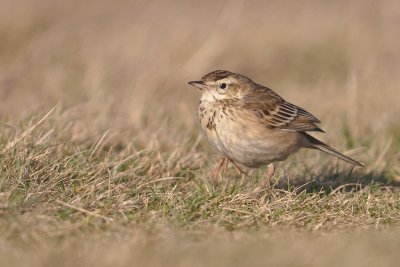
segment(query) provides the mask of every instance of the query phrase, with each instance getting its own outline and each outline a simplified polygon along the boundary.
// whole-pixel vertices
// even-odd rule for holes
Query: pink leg
[[[267,179],[268,180],[270,180],[273,176],[275,172],[275,168],[274,163],[270,163],[268,166]]]
[[[275,168],[274,163],[270,163],[268,166],[267,176],[266,177],[262,183],[260,184],[260,188],[265,188],[270,182],[270,180],[273,176],[275,172]]]
[[[213,183],[215,183],[217,179],[217,177],[220,171],[222,166],[226,160],[226,158],[224,157],[222,158],[218,161],[218,164],[216,169],[215,169],[212,179]]]
[[[224,178],[226,178],[227,172],[227,168],[229,163],[229,159],[225,158],[224,167]]]

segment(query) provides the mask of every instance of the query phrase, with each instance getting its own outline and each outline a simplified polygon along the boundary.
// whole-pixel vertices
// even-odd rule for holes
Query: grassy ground
[[[90,265],[142,266],[263,265],[267,263],[276,266],[339,266],[396,265],[396,249],[399,245],[400,193],[400,148],[399,99],[400,69],[398,23],[400,18],[399,5],[396,1],[309,1],[300,3],[275,1],[261,3],[240,1],[187,3],[183,1],[168,5],[161,1],[145,2],[71,1],[2,1],[0,11],[0,206],[0,263],[5,266]],[[275,176],[266,188],[259,187],[264,178],[265,168],[250,171],[250,177],[242,177],[232,169],[214,185],[209,183],[216,155],[202,136],[195,114],[199,94],[186,84],[208,72],[220,68],[247,74],[256,81],[273,88],[288,100],[309,110],[323,121],[322,127],[328,133],[318,136],[336,148],[365,163],[368,167],[352,169],[349,165],[315,151],[302,151],[279,164]]]

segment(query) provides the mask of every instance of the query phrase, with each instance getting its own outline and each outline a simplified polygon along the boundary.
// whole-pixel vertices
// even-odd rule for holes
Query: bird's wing
[[[310,113],[300,107],[297,106],[286,101],[271,89],[259,86],[262,88],[257,88],[254,94],[249,95],[241,99],[241,107],[249,111],[253,112],[259,122],[264,124],[270,128],[278,128],[284,130],[303,132],[310,131],[316,131],[325,132],[316,125],[316,124],[321,122],[317,118]]]

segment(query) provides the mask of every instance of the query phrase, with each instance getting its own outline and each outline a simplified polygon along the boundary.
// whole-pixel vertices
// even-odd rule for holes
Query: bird
[[[270,88],[259,84],[244,75],[224,70],[215,70],[203,76],[201,80],[191,81],[188,84],[197,88],[201,91],[201,95],[197,111],[197,115],[204,133],[210,143],[222,154],[213,174],[215,180],[224,164],[226,173],[228,163],[232,163],[240,173],[244,173],[240,165],[250,168],[257,168],[268,164],[267,180],[274,176],[275,168],[274,163],[285,160],[288,156],[296,152],[301,148],[308,148],[320,150],[356,166],[364,167],[364,164],[345,155],[309,134],[308,132],[325,132],[317,125],[321,121],[304,109],[287,101]]]

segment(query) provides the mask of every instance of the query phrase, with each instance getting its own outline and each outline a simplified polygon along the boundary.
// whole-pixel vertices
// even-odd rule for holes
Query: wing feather
[[[283,130],[303,132],[308,131],[316,131],[325,132],[315,124],[320,123],[320,120],[304,109],[286,101],[272,90],[265,87],[259,86],[255,91],[255,93],[245,97],[241,102],[243,108],[255,113],[259,122],[267,125],[271,128],[278,128]]]

